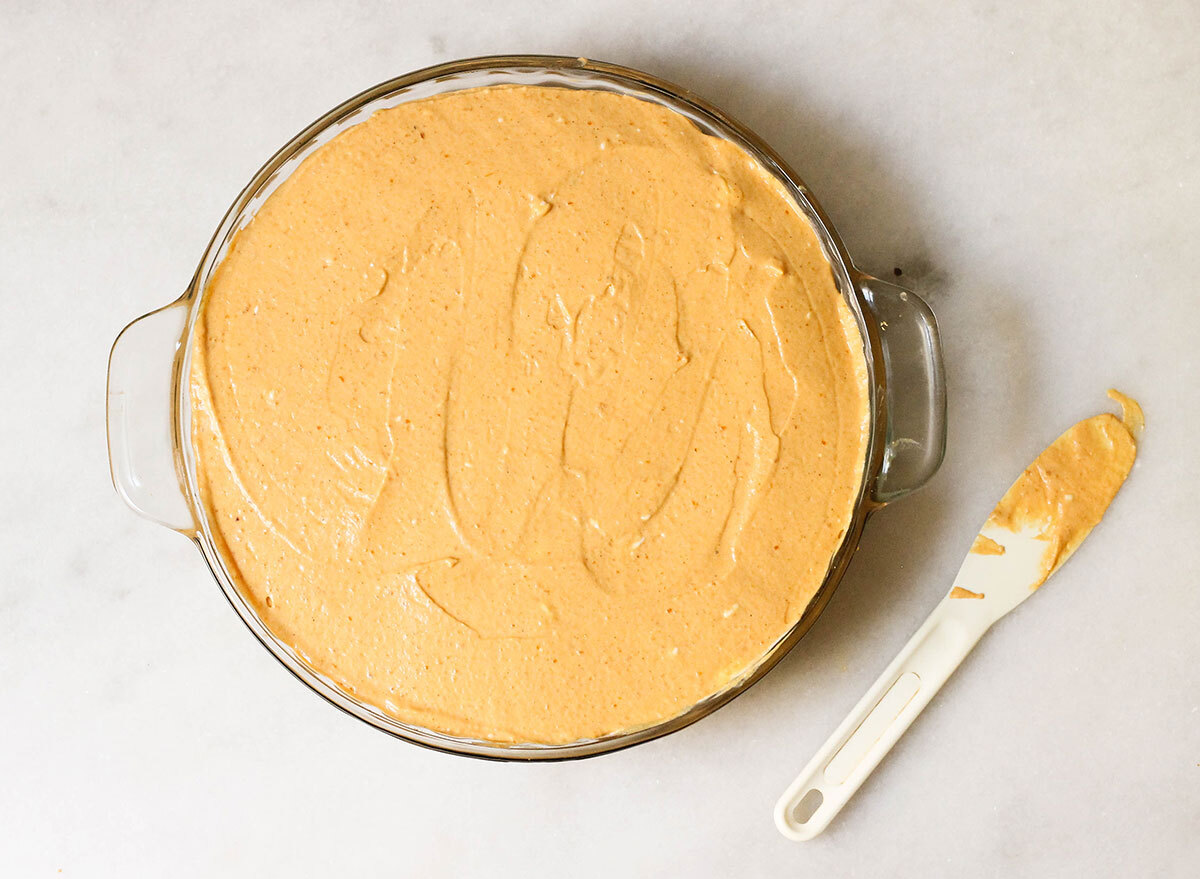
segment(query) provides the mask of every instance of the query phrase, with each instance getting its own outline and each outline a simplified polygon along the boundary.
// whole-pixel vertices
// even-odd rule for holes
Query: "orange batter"
[[[1106,413],[1083,420],[1064,432],[1030,464],[993,510],[985,526],[997,527],[1016,532],[1025,529],[1037,529],[1039,539],[1047,542],[1039,579],[1032,587],[1037,588],[1064,563],[1099,522],[1132,468],[1136,455],[1137,438],[1144,426],[1144,416],[1140,406],[1134,399],[1111,389],[1108,394],[1122,406],[1123,418]],[[981,549],[977,541],[971,552],[1004,554],[1004,546],[980,535],[993,548]]]
[[[676,715],[746,670],[796,621],[821,583],[851,521],[864,468],[869,403],[862,341],[812,229],[776,179],[739,147],[706,135],[671,110],[613,93],[535,87],[493,87],[454,93],[382,111],[322,147],[279,187],[235,240],[208,287],[192,360],[193,440],[207,515],[238,586],[272,631],[347,692],[399,719],[452,734],[499,741],[560,743],[648,725]]]

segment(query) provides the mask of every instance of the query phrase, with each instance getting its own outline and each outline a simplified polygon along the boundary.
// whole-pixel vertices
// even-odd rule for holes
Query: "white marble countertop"
[[[1193,876],[1200,859],[1200,553],[1197,549],[1200,297],[1194,272],[1200,216],[1200,9],[1192,2],[994,4],[749,2],[712,11],[688,2],[248,4],[230,1],[188,4],[4,4],[0,17],[3,310],[0,381],[9,410],[0,438],[4,475],[0,515],[0,874],[7,876],[959,876]],[[830,608],[798,648],[752,692],[682,733],[614,755],[562,765],[498,765],[435,754],[393,740],[334,710],[293,680],[245,631],[188,541],[134,517],[110,488],[103,417],[105,355],[122,324],[179,294],[227,204],[264,158],[323,110],[376,81],[441,60],[508,50],[578,54],[635,65],[692,88],[759,130],[807,179],[863,269],[907,282],[929,299],[941,320],[950,393],[950,453],[928,489],[879,513]],[[771,823],[772,802],[937,601],[992,503],[1032,456],[1073,421],[1105,408],[1110,384],[1139,397],[1150,421],[1136,470],[1103,524],[1047,588],[993,630],[826,834],[810,844],[787,843]]]

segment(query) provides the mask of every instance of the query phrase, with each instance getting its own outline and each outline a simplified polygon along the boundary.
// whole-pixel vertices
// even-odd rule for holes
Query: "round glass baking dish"
[[[688,91],[644,73],[608,63],[557,56],[497,56],[462,60],[428,68],[384,82],[344,102],[300,132],[257,172],[225,214],[181,298],[132,322],[119,335],[110,354],[107,405],[108,442],[113,483],[126,503],[138,513],[194,540],[230,604],[255,636],[295,676],[335,706],[385,732],[420,745],[468,756],[514,760],[556,760],[589,756],[640,743],[683,728],[731,700],[761,678],[803,636],[826,605],[857,544],[869,512],[924,485],[940,465],[945,449],[945,393],[937,326],[931,311],[914,293],[856,271],[830,223],[805,186],[776,153],[749,130]],[[275,637],[237,590],[213,539],[210,523],[199,493],[191,435],[189,376],[193,334],[211,274],[221,261],[234,233],[246,225],[273,190],[314,150],[378,110],[452,91],[501,84],[605,90],[656,103],[684,115],[705,133],[735,142],[781,180],[817,233],[839,289],[856,318],[862,336],[870,386],[870,435],[853,518],[821,586],[798,621],[745,673],[683,713],[652,726],[563,745],[528,743],[504,744],[451,736],[399,721],[358,700],[306,664],[289,646]]]

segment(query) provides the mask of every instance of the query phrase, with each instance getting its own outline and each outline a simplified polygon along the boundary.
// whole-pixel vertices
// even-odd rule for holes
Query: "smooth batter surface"
[[[563,742],[644,726],[680,713],[748,668],[803,613],[849,526],[864,466],[868,413],[862,342],[813,231],[775,180],[739,147],[708,137],[672,111],[624,96],[559,89],[501,87],[461,92],[380,112],[318,150],[276,191],[237,237],[209,286],[193,359],[194,446],[211,523],[239,587],[271,630],[345,690],[402,720],[453,734],[504,741]]]
[[[1049,544],[1045,554],[1040,578],[1032,587],[1037,588],[1066,561],[1100,520],[1130,472],[1136,456],[1136,438],[1144,426],[1144,415],[1135,400],[1110,389],[1109,395],[1123,407],[1123,418],[1106,413],[1081,421],[1066,431],[1039,455],[1010,488],[990,516],[987,524],[1015,531],[1032,528],[1039,529],[1039,537]]]

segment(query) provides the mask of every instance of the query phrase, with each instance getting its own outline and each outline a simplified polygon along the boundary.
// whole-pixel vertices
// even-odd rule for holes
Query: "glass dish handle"
[[[118,493],[130,508],[145,518],[186,534],[195,530],[194,520],[182,488],[176,462],[173,426],[175,375],[188,309],[183,299],[131,321],[119,334],[110,353],[107,384],[107,432],[111,477]]]
[[[914,292],[869,276],[858,276],[857,283],[867,308],[866,316],[875,323],[883,364],[881,410],[886,426],[886,438],[881,468],[872,488],[872,500],[884,505],[919,488],[933,476],[944,458],[946,443],[946,390],[939,335],[936,320],[929,306]]]

